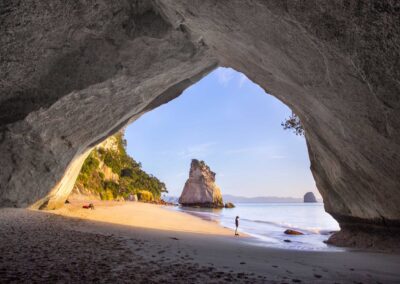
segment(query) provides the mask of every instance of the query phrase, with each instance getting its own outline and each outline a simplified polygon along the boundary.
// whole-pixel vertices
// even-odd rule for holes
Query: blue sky
[[[189,88],[178,98],[146,114],[126,128],[125,137],[128,143],[128,153],[136,160],[141,162],[144,170],[154,175],[166,183],[170,195],[179,196],[188,177],[191,158],[203,159],[216,174],[216,181],[224,194],[231,194],[251,197],[260,196],[302,197],[308,191],[317,192],[313,178],[309,168],[309,160],[304,137],[297,136],[293,133],[282,129],[281,122],[292,113],[290,109],[277,99],[267,94],[257,85],[248,80],[246,76],[229,68],[219,68]]]

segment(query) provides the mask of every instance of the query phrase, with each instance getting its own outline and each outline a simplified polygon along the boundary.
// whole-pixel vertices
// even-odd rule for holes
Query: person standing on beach
[[[236,216],[235,221],[236,228],[235,232],[235,236],[239,236],[238,232],[237,232],[239,224],[239,216]]]

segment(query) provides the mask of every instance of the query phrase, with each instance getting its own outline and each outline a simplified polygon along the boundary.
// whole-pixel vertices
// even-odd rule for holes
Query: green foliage
[[[98,192],[101,191],[102,187],[102,182],[103,178],[101,177],[99,172],[97,172],[97,169],[99,165],[99,161],[96,157],[96,154],[93,152],[91,152],[85,161],[83,165],[80,173],[77,179],[77,185],[81,188],[89,188]]]
[[[97,150],[99,154],[100,156],[101,154],[101,156],[105,154],[105,149],[100,147],[101,148],[97,148],[99,149]]]
[[[137,192],[138,198],[141,201],[153,201],[154,199],[152,192],[145,190],[140,190]]]
[[[296,114],[292,112],[292,115],[283,122],[281,124],[284,130],[292,130],[296,135],[303,136],[304,134],[304,129],[301,123],[300,119]]]
[[[213,203],[218,206],[222,206],[222,207],[224,206],[222,196],[215,196],[213,199]]]
[[[121,177],[128,177],[132,178],[133,176],[133,169],[129,168],[125,168],[123,169],[122,169],[121,173]]]
[[[99,166],[99,160],[96,158],[94,153],[92,151],[85,161],[82,167],[81,172],[83,174],[89,175],[87,174],[89,174]]]
[[[112,200],[118,198],[126,198],[131,194],[138,194],[142,193],[144,201],[158,200],[163,192],[167,192],[165,184],[153,176],[147,173],[141,169],[141,164],[137,162],[126,153],[126,141],[121,133],[114,135],[116,142],[116,147],[113,149],[106,149],[99,147],[93,150],[85,161],[77,180],[76,185],[94,191],[98,192],[103,200]],[[113,172],[119,176],[118,182],[105,179],[105,175],[99,167],[101,160],[106,166],[110,167]]]
[[[100,194],[102,200],[113,200],[114,198],[113,192],[109,189],[102,191]]]

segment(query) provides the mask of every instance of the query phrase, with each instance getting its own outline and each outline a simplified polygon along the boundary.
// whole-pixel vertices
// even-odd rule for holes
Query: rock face
[[[191,166],[188,180],[186,182],[183,190],[181,195],[179,199],[179,203],[185,206],[195,206],[211,208],[220,208],[224,207],[221,192],[219,188],[215,183],[215,173],[211,171],[209,167],[202,161],[200,161],[193,159],[191,163]]]
[[[158,201],[162,193],[166,191],[166,185],[154,176],[147,173],[141,168],[141,164],[134,160],[126,151],[126,143],[123,130],[121,132],[111,136],[94,148],[86,159],[76,180],[74,187],[70,196],[68,197],[70,201],[74,199],[85,199],[86,196],[90,199],[114,200],[121,201],[127,199],[132,195],[136,195],[140,201]]]
[[[284,231],[284,234],[293,235],[304,235],[302,232],[290,229],[288,229]]]
[[[228,202],[226,203],[225,203],[224,207],[228,209],[233,208],[235,208],[235,205],[233,203],[229,202]]]
[[[325,208],[340,224],[342,231],[390,232],[398,236],[400,229],[400,95],[400,70],[399,66],[400,22],[398,1],[276,1],[158,0],[114,1],[40,1],[2,1],[0,17],[0,206],[54,208],[62,205],[70,192],[84,160],[91,148],[144,113],[178,96],[181,92],[218,66],[231,67],[242,72],[268,92],[288,105],[300,118],[305,129],[312,173],[325,203]]]
[[[101,200],[101,196],[100,193],[90,188],[87,188],[78,182],[79,178],[75,183],[71,192],[68,198],[78,200]],[[105,164],[101,159],[98,166],[98,172],[104,176],[104,181],[108,181],[119,182],[119,175],[113,172],[112,169]],[[115,136],[111,136],[96,146],[92,151],[97,151],[100,149],[108,150],[112,150],[116,151],[118,148],[117,140]]]
[[[315,195],[314,196],[313,192],[307,192],[304,196],[304,203],[316,203],[317,201]]]

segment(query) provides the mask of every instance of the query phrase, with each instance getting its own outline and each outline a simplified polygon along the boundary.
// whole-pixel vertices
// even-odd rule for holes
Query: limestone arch
[[[1,64],[1,107],[0,142],[1,146],[0,201],[1,206],[30,206],[54,208],[61,205],[71,179],[64,177],[65,168],[72,178],[88,149],[144,113],[176,97],[187,87],[218,66],[233,67],[293,109],[300,117],[306,129],[312,171],[319,190],[325,201],[326,210],[336,218],[344,230],[379,229],[398,231],[400,226],[400,177],[400,147],[399,50],[397,46],[400,27],[397,4],[387,1],[362,3],[334,2],[327,0],[294,3],[283,1],[205,1],[155,0],[148,1],[85,3],[58,3],[33,5],[33,1],[10,2],[1,17],[2,33],[1,58],[7,58]],[[44,11],[54,17],[41,18]]]

